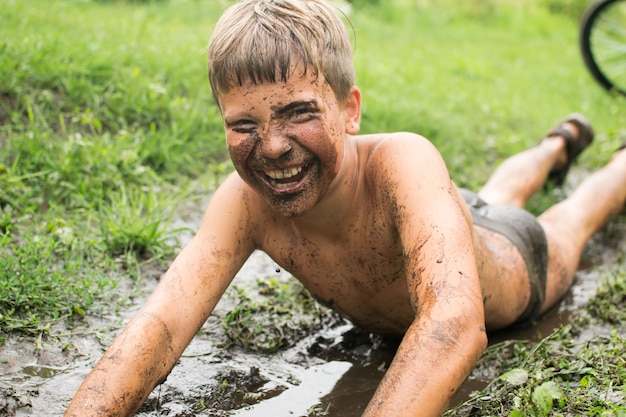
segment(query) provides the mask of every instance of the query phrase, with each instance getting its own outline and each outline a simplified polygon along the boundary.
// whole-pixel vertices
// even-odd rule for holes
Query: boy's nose
[[[278,159],[288,153],[292,149],[291,142],[284,134],[274,129],[270,129],[261,139],[260,144],[260,148],[264,157],[270,159]]]

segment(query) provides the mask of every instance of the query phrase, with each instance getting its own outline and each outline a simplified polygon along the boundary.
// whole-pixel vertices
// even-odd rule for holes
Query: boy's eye
[[[303,108],[299,108],[295,109],[289,113],[289,119],[296,122],[305,121],[309,120],[314,117],[315,112],[311,109],[307,107],[301,107]]]
[[[244,119],[231,124],[231,129],[236,132],[239,133],[249,133],[255,130],[256,129],[256,125],[253,121]]]

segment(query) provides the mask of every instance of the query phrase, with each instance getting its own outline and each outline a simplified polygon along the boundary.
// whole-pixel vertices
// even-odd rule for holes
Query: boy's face
[[[345,104],[338,103],[334,92],[321,76],[303,75],[301,70],[296,70],[286,82],[266,83],[256,85],[249,83],[235,87],[221,96],[219,100],[223,115],[228,149],[235,167],[242,179],[261,194],[270,206],[284,216],[297,216],[306,213],[327,193],[343,162],[345,133],[354,134],[358,132],[360,96],[356,86]]]

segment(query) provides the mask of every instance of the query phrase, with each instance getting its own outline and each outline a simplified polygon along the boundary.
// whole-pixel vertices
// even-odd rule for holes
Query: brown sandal
[[[549,174],[548,179],[558,186],[562,185],[566,177],[571,165],[584,150],[592,143],[594,136],[594,131],[592,126],[586,117],[579,113],[572,113],[564,119],[554,128],[547,133],[546,137],[552,137],[559,136],[564,138],[566,142],[567,162],[563,168],[552,170]],[[568,130],[563,126],[567,123],[574,124],[578,130],[578,136],[577,138]]]

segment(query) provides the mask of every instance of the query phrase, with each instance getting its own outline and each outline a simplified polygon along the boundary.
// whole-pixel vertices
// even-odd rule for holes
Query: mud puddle
[[[227,296],[218,305],[215,312],[186,350],[165,383],[155,389],[137,416],[227,416],[240,417],[263,416],[329,416],[359,417],[363,411],[393,357],[398,341],[385,340],[358,330],[345,321],[339,320],[298,340],[292,347],[273,354],[261,354],[238,348],[223,348],[224,335],[218,321],[233,308],[233,297]],[[59,324],[50,333],[56,337],[30,338],[10,335],[0,347],[0,416],[60,416],[78,387],[108,345],[143,302],[145,295],[140,295],[116,314],[105,308],[92,310],[85,320],[71,329]],[[566,322],[571,313],[593,296],[607,265],[613,264],[626,250],[626,223],[617,222],[594,238],[588,246],[574,284],[559,306],[548,313],[533,327],[503,331],[491,335],[490,344],[507,339],[536,340],[549,334]],[[253,255],[235,279],[234,284],[251,287],[258,279],[293,279],[259,251]],[[488,382],[471,375],[454,400],[452,406],[461,402],[474,390],[483,388]],[[148,294],[156,284],[159,270],[144,279],[143,294]],[[173,226],[195,226],[200,222],[197,214]]]

